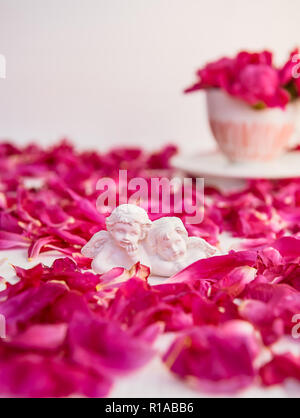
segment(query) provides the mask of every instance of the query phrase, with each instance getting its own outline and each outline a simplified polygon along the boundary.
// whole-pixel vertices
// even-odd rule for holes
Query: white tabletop
[[[161,398],[165,397],[176,398],[183,398],[208,397],[208,395],[195,390],[184,382],[175,377],[165,366],[161,360],[160,354],[165,353],[176,335],[172,333],[161,336],[154,344],[158,354],[150,363],[143,368],[125,377],[117,379],[111,392],[109,397],[116,398],[132,398],[136,397],[147,398]],[[27,259],[27,250],[11,250],[0,252],[0,275],[8,279],[13,283],[17,279],[11,264],[17,265],[26,268],[31,268],[40,262],[50,266],[57,257],[54,255],[42,255],[30,263]],[[257,385],[251,387],[238,394],[239,397],[300,397],[300,384],[291,381],[283,386],[274,387],[267,389],[262,388]],[[236,248],[240,241],[231,237],[226,234],[221,236],[221,247],[223,251]],[[275,346],[278,352],[283,352],[287,349],[299,354],[299,344],[292,346],[288,340],[283,340]],[[166,279],[155,277],[150,277],[150,284],[156,284],[161,283]]]

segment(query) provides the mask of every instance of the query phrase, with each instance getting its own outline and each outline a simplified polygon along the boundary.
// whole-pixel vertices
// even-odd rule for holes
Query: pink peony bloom
[[[234,60],[227,58],[222,58],[215,62],[207,64],[207,66],[201,70],[197,71],[197,75],[200,80],[195,84],[185,90],[185,93],[189,93],[200,89],[207,88],[217,88],[221,87],[225,88],[228,84],[228,80],[232,78],[234,74]]]
[[[241,70],[235,81],[226,89],[228,93],[241,99],[254,106],[261,102],[268,107],[280,107],[284,108],[289,101],[290,97],[287,91],[280,87],[280,78],[277,70],[270,66],[263,64],[249,64]]]
[[[251,53],[243,51],[233,58],[226,57],[214,62],[208,64],[197,72],[198,82],[185,90],[185,94],[202,89],[220,88],[232,96],[242,100],[252,106],[261,106],[271,108],[277,107],[284,108],[290,102],[291,98],[290,92],[286,88],[286,84],[290,81],[292,69],[296,66],[292,61],[292,57],[283,69],[276,69],[273,64],[273,59],[272,55],[269,51],[265,51],[258,53]],[[295,80],[297,87],[300,87],[300,81]]]

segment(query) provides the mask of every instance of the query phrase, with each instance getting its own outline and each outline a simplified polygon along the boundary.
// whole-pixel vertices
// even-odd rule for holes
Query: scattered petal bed
[[[218,246],[220,235],[224,232],[243,239],[241,248],[228,254],[198,261],[162,284],[149,285],[149,268],[138,264],[128,271],[119,267],[103,275],[91,273],[91,260],[82,256],[80,251],[93,234],[105,228],[105,218],[110,214],[96,210],[97,182],[102,177],[118,178],[120,168],[128,171],[128,179],[141,176],[149,182],[152,176],[171,177],[176,174],[170,165],[170,159],[176,152],[176,147],[169,146],[159,152],[150,154],[138,149],[117,149],[104,154],[93,152],[77,152],[69,142],[63,141],[52,148],[43,149],[36,145],[20,148],[8,143],[0,143],[0,250],[25,249],[31,261],[49,250],[59,256],[50,268],[40,263],[29,269],[13,266],[19,281],[13,285],[7,282],[4,290],[0,292],[0,315],[6,319],[6,338],[0,338],[0,395],[12,397],[60,397],[75,396],[108,397],[115,380],[142,367],[159,354],[153,344],[164,332],[174,336],[172,344],[162,356],[162,363],[178,378],[197,389],[211,393],[234,394],[254,384],[267,387],[284,384],[289,380],[300,381],[300,328],[295,321],[300,318],[300,179],[277,181],[251,181],[242,191],[225,193],[215,188],[206,188],[205,218],[200,225],[186,225],[190,234],[204,238]],[[288,340],[296,346],[296,351],[278,353],[274,347],[283,339]],[[162,213],[150,216],[154,219],[166,214]],[[184,223],[187,214],[183,212],[180,216]]]

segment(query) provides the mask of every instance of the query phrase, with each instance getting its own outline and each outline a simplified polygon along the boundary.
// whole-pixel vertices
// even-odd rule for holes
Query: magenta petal
[[[29,289],[17,295],[12,297],[0,304],[0,313],[6,318],[7,335],[15,335],[18,325],[27,325],[32,318],[41,313],[44,309],[52,304],[56,299],[67,291],[67,287],[63,284],[59,283],[53,283],[49,282],[37,288]]]
[[[50,325],[34,325],[29,328],[24,332],[9,340],[9,345],[23,350],[54,350],[59,348],[63,343],[65,339],[67,331],[67,324],[59,324]]]
[[[283,237],[275,242],[272,246],[287,260],[294,259],[300,257],[300,239],[299,239],[292,237]]]
[[[215,289],[219,294],[224,293],[231,298],[235,298],[239,296],[244,290],[248,284],[252,282],[255,278],[257,272],[256,269],[248,266],[244,266],[242,267],[238,267],[234,269],[227,275],[219,280],[215,286]]]
[[[198,278],[205,279],[217,279],[227,274],[235,268],[243,266],[248,266],[253,267],[256,261],[256,252],[244,251],[246,252],[232,252],[228,255],[212,257],[207,259],[203,259],[196,262],[167,281],[169,283],[187,281],[192,281]]]
[[[37,264],[34,268],[27,270],[19,267],[13,266],[15,270],[16,274],[21,280],[16,284],[12,285],[9,283],[6,284],[6,289],[0,293],[0,296],[4,301],[8,296],[9,298],[22,292],[27,289],[31,288],[35,288],[40,286],[44,270],[42,264]]]
[[[253,362],[258,352],[258,346],[253,328],[246,323],[233,321],[232,323],[228,322],[225,327],[217,328],[208,326],[195,328],[178,338],[164,357],[164,361],[171,371],[180,377],[187,379],[192,377],[195,378],[195,384],[203,390],[215,392],[235,392],[248,386],[253,382],[255,375],[255,370]]]
[[[4,231],[13,233],[20,234],[22,233],[22,229],[19,224],[18,219],[14,217],[10,214],[6,212],[0,212],[0,231]]]
[[[100,277],[94,273],[88,272],[82,272],[74,261],[69,258],[63,258],[55,260],[52,267],[48,268],[44,271],[43,280],[55,280],[62,281],[66,283],[70,289],[78,291],[84,293],[90,291],[95,291],[97,286],[100,282]]]
[[[74,314],[78,312],[84,315],[90,315],[90,310],[88,304],[83,295],[80,294],[76,291],[71,291],[66,293],[54,302],[49,309],[48,314],[48,318],[50,322],[59,323],[69,323],[71,320]]]
[[[294,379],[300,381],[300,357],[297,358],[290,354],[286,353],[281,355],[275,355],[273,359],[268,363],[260,369],[260,376],[264,385],[267,386],[277,385],[282,383],[289,379]]]
[[[29,259],[33,259],[39,256],[40,253],[42,248],[46,245],[52,243],[54,240],[54,238],[50,237],[43,237],[32,243],[28,251],[28,257]]]
[[[4,231],[0,231],[0,250],[3,250],[17,248],[27,248],[30,244],[30,240],[22,235],[21,235],[11,232]]]
[[[259,330],[266,345],[274,344],[284,334],[291,335],[293,326],[292,318],[300,312],[300,293],[295,290],[291,287],[286,285],[254,284],[248,287],[246,296],[249,300],[244,301],[239,308],[240,315],[246,320],[250,322]]]
[[[28,397],[32,398],[65,397],[72,395],[94,397],[102,397],[107,395],[111,385],[110,379],[94,375],[91,371],[80,368],[57,359],[31,354],[32,355],[17,356],[13,362],[0,363],[0,391],[2,395],[12,397]]]
[[[68,334],[68,343],[70,350],[71,359],[79,365],[83,366],[101,374],[117,375],[127,373],[145,365],[152,357],[154,353],[152,349],[141,339],[131,337],[128,333],[122,330],[119,325],[113,322],[109,322],[80,314],[76,314],[71,321]]]
[[[206,186],[205,217],[200,225],[188,225],[186,210],[179,214],[190,235],[204,238],[216,245],[223,231],[239,238],[245,238],[243,245],[253,251],[235,252],[196,262],[172,278],[159,285],[148,284],[149,268],[138,263],[129,270],[115,269],[102,276],[91,272],[91,261],[80,254],[81,247],[97,232],[104,229],[107,213],[99,213],[96,203],[99,195],[95,187],[99,179],[108,176],[118,182],[119,168],[127,169],[128,179],[142,177],[150,185],[151,176],[173,178],[176,174],[170,159],[177,150],[172,145],[152,154],[136,148],[119,148],[106,153],[78,151],[66,140],[45,150],[35,144],[23,147],[0,143],[0,249],[27,248],[30,259],[52,249],[65,256],[48,267],[40,264],[28,270],[15,266],[19,282],[14,285],[6,283],[6,289],[0,292],[0,314],[6,316],[7,339],[0,341],[0,394],[12,396],[106,396],[116,376],[143,366],[153,355],[152,344],[159,335],[172,332],[176,341],[166,360],[173,372],[207,390],[234,392],[254,381],[266,385],[280,384],[290,378],[297,378],[298,359],[290,355],[274,356],[259,372],[253,365],[260,350],[271,349],[273,344],[283,337],[290,336],[295,325],[293,318],[300,313],[300,182],[297,178],[274,181],[262,180],[249,181],[246,187],[238,191],[229,192]],[[270,107],[284,107],[288,94],[278,82],[290,82],[291,60],[277,74],[270,52],[250,53],[244,51],[233,58],[224,58],[208,65],[198,72],[197,88],[217,87],[250,103],[260,100]],[[152,218],[178,215],[172,202],[171,213],[148,214]],[[299,83],[296,79],[293,88],[296,95]],[[146,202],[140,202],[148,209]]]

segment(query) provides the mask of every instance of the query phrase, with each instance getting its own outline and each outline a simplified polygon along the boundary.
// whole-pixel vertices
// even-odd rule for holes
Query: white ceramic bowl
[[[287,148],[295,129],[296,108],[293,104],[289,104],[285,110],[278,108],[260,110],[256,110],[243,101],[236,99],[219,89],[207,90],[207,104],[209,121],[212,131],[220,149],[227,157],[231,161],[268,161],[273,160],[280,156]]]

